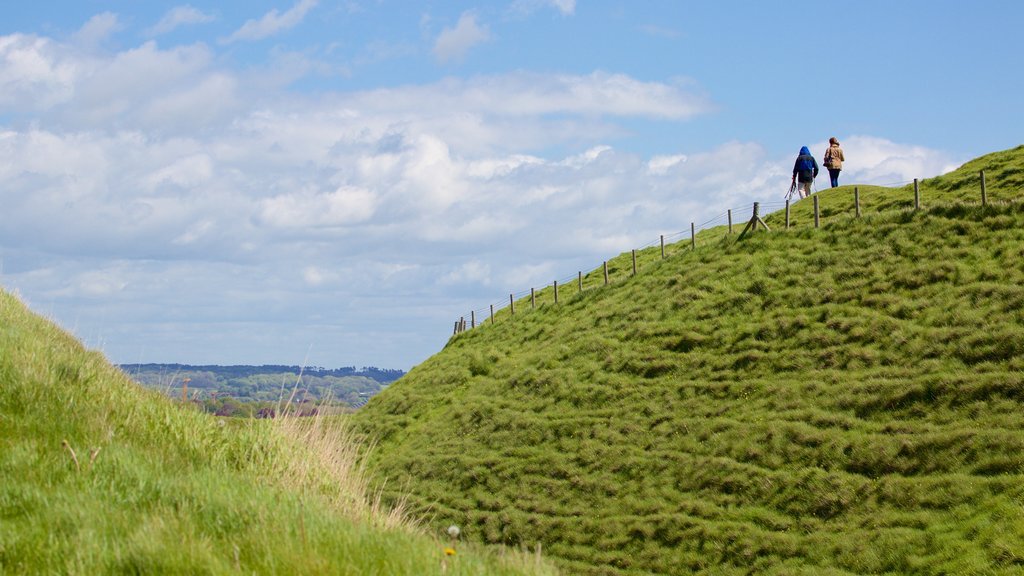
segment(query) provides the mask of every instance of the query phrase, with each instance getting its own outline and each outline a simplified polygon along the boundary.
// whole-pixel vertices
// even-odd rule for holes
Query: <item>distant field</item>
[[[405,373],[401,370],[367,367],[358,370],[354,367],[331,369],[318,367],[282,366],[271,365],[261,366],[197,366],[178,364],[133,364],[119,366],[133,380],[173,398],[186,398],[207,412],[223,416],[239,416],[250,417],[275,412],[282,402],[304,403],[322,410],[325,406],[357,408],[365,404],[368,399]]]

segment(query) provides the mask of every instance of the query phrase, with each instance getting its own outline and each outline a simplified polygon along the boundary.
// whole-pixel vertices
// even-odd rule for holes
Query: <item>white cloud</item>
[[[92,17],[86,24],[75,33],[74,38],[75,44],[90,49],[94,49],[107,39],[115,32],[121,29],[121,25],[116,14],[107,12]]]
[[[181,132],[210,125],[238,104],[236,93],[238,79],[215,70],[210,49],[200,44],[161,50],[154,41],[104,57],[79,52],[69,45],[59,45],[47,40],[23,36],[0,36],[0,104],[15,110],[53,113],[64,125],[78,128],[125,129],[155,129]]]
[[[393,113],[406,112],[418,118],[428,117],[421,110],[441,111],[455,117],[471,114],[481,114],[517,117],[562,114],[584,117],[593,117],[605,115],[682,120],[713,111],[715,107],[705,96],[680,86],[657,82],[643,82],[623,74],[613,74],[600,71],[585,75],[544,74],[520,72],[464,79],[450,78],[431,84],[372,90],[353,94],[344,100],[348,107],[366,112],[385,109]]]
[[[204,24],[212,22],[216,19],[214,15],[205,13],[200,10],[189,5],[184,5],[173,8],[166,13],[156,25],[149,29],[148,33],[155,36],[168,33],[182,26],[200,24]]]
[[[86,271],[71,278],[69,283],[64,288],[54,291],[52,295],[79,296],[89,298],[109,298],[124,290],[128,285],[119,266],[115,265],[104,270]]]
[[[671,168],[676,165],[687,160],[686,155],[678,155],[658,156],[652,157],[648,164],[648,169],[651,174],[663,175]]]
[[[517,0],[511,5],[511,10],[518,13],[528,15],[542,8],[548,7],[555,8],[564,15],[573,15],[576,7],[576,0]]]
[[[438,284],[443,285],[478,284],[486,286],[491,284],[491,266],[478,260],[470,260],[460,265],[440,278]]]
[[[328,282],[336,280],[336,275],[315,266],[307,266],[302,271],[302,280],[308,285],[314,287],[318,287],[323,285]]]
[[[558,10],[564,14],[569,15],[573,14],[575,9],[576,0],[550,0],[550,3],[555,6]]]
[[[464,12],[460,17],[458,22],[454,28],[444,28],[436,40],[432,51],[439,62],[444,63],[454,60],[462,60],[471,48],[491,39],[491,34],[487,26],[482,26],[477,23],[475,14],[471,12]]]
[[[68,100],[73,96],[76,73],[76,65],[73,59],[63,56],[64,50],[48,39],[16,34],[8,36],[0,36],[0,108],[11,110],[40,110]]]
[[[862,135],[856,135],[843,139],[841,143],[846,159],[840,179],[841,183],[855,181],[870,184],[889,186],[901,185],[911,181],[915,178],[929,177],[951,171],[959,166],[949,155],[941,151],[921,146],[901,144],[882,138]],[[814,149],[816,154],[823,157],[827,142],[819,142]]]
[[[355,224],[365,221],[373,215],[378,201],[375,195],[368,190],[345,186],[329,193],[302,192],[277,196],[261,201],[258,214],[261,222],[274,227],[295,229],[340,226]]]
[[[141,183],[150,191],[155,190],[159,185],[170,184],[182,188],[195,188],[210,180],[213,174],[213,162],[207,154],[200,153],[191,155],[176,160],[171,164],[155,171],[141,179]]]
[[[183,245],[194,244],[205,236],[216,225],[213,220],[201,220],[190,225],[186,231],[177,237],[171,240],[172,244]]]
[[[258,20],[249,20],[222,42],[228,43],[239,41],[248,41],[261,40],[273,36],[298,25],[305,18],[306,14],[318,4],[318,0],[301,0],[285,13],[279,13],[277,9],[273,9]]]

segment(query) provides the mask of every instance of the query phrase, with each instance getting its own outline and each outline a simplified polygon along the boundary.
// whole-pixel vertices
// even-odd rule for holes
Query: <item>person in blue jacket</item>
[[[798,183],[798,190],[801,199],[811,196],[811,187],[814,180],[817,176],[819,172],[818,164],[807,146],[803,146],[795,162],[793,170],[793,182]]]

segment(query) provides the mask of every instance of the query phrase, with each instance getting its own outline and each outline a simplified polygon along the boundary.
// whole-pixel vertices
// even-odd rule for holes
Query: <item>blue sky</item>
[[[65,2],[3,2],[0,32],[0,284],[118,363],[149,362],[350,365],[408,369],[442,348],[458,316],[599,265],[601,261],[754,201],[778,200],[785,191],[796,150],[806,144],[820,157],[830,135],[842,140],[848,161],[840,181],[889,185],[941,174],[974,157],[1022,144],[1019,24],[1024,18],[1022,3],[931,1],[832,3],[537,0],[490,2],[421,2],[301,0],[192,3],[81,0]]]

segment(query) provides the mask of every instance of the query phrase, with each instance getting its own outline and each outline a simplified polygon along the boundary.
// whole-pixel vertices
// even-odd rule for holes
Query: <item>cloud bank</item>
[[[11,120],[0,126],[0,202],[11,217],[0,230],[2,280],[79,325],[88,344],[104,348],[118,361],[187,361],[198,363],[300,362],[311,344],[335,359],[357,349],[360,363],[406,368],[444,345],[452,317],[524,289],[596,267],[603,260],[731,208],[785,193],[793,158],[775,157],[755,142],[733,141],[703,149],[644,157],[615,146],[633,119],[679,122],[714,111],[714,102],[686,85],[648,81],[600,70],[587,74],[506,73],[366,90],[303,95],[223,67],[205,44],[160,48],[154,41],[110,53],[80,51],[75,43],[29,35],[0,36],[0,104]],[[954,165],[941,152],[870,136],[846,137],[849,178],[883,184],[934,175]],[[297,24],[316,4],[305,0],[281,15],[274,11],[239,28],[231,40],[261,39]],[[487,35],[471,15],[463,14],[458,25],[440,36],[434,50],[439,59],[458,58]],[[204,21],[201,12],[169,12],[157,29]],[[97,43],[116,19],[92,22],[85,37]],[[232,340],[235,357],[210,343]],[[562,12],[572,13],[573,2],[559,2]]]

